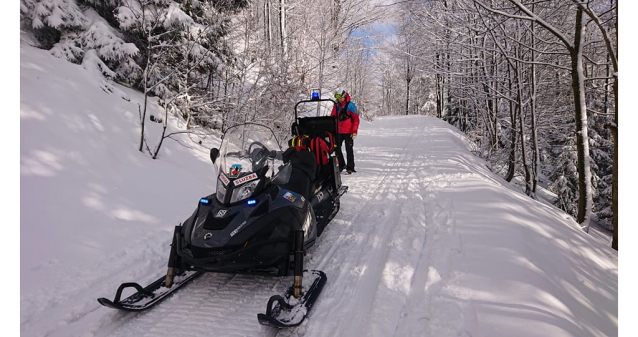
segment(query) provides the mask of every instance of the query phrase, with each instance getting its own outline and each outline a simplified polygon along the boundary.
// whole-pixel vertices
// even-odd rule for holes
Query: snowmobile
[[[284,151],[271,128],[260,124],[246,123],[228,128],[222,137],[221,146],[210,150],[210,158],[218,172],[216,193],[200,198],[194,213],[174,230],[166,275],[146,287],[133,283],[124,283],[118,288],[114,300],[99,298],[99,304],[124,311],[141,311],[149,308],[205,272],[242,273],[287,276],[292,273],[293,283],[284,294],[272,296],[268,302],[265,314],[258,314],[259,323],[280,328],[298,326],[304,320],[328,279],[324,272],[317,270],[304,270],[304,256],[339,210],[341,196],[347,192],[347,186],[342,185],[338,168],[338,160],[334,154],[335,143],[330,139],[339,132],[337,120],[334,116],[298,117],[298,106],[305,103],[323,101],[336,102],[313,95],[312,99],[298,102],[295,106],[295,121],[291,127],[293,136],[302,136],[316,144],[326,142],[323,153],[317,146],[301,149],[291,146]],[[137,292],[122,300],[122,291],[133,287]]]

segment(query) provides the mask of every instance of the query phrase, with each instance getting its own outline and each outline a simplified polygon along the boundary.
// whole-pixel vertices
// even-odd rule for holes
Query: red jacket
[[[339,134],[347,134],[358,133],[359,119],[359,115],[356,107],[354,103],[352,102],[350,96],[346,92],[344,101],[333,108],[331,116],[335,116],[339,112],[338,122]]]

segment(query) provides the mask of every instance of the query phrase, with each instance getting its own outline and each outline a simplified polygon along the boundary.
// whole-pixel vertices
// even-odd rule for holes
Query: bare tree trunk
[[[530,82],[531,86],[530,99],[531,136],[532,146],[532,182],[531,197],[536,199],[536,191],[538,183],[538,173],[540,169],[540,157],[537,136],[536,107],[536,95],[537,93],[535,53],[536,46],[535,27],[535,23],[531,22],[531,46],[532,44],[531,53],[531,60],[532,62],[531,67]],[[534,5],[532,5],[532,10],[534,10]]]
[[[508,172],[505,178],[506,181],[511,182],[515,175],[516,171],[516,149],[517,145],[516,128],[516,112],[514,107],[514,103],[510,99],[509,105],[509,109],[511,125],[510,136],[510,147],[508,163]],[[513,87],[511,75],[511,66],[508,66],[508,72],[507,70],[508,77],[509,91],[512,92],[513,91]]]
[[[611,128],[614,141],[613,168],[612,197],[612,205],[613,217],[612,221],[613,225],[613,235],[612,248],[618,251],[618,164],[618,126],[618,82],[616,78],[613,84],[615,95],[614,99],[615,103],[615,113],[614,124]]]
[[[577,222],[585,225],[585,231],[588,233],[593,204],[591,180],[587,111],[584,84],[583,56],[582,43],[584,27],[583,22],[583,12],[582,8],[578,7],[576,16],[574,46],[570,51],[572,72],[572,85],[575,107],[577,150],[578,158],[577,167],[579,178],[579,197]]]
[[[285,0],[280,0],[280,34],[281,42],[282,56],[284,60],[287,59],[288,47],[287,43],[286,20],[286,5]]]
[[[614,158],[612,191],[612,195],[613,227],[613,233],[612,248],[618,251],[618,141],[617,143],[618,135],[618,130],[616,126],[610,126],[614,140]]]
[[[526,147],[524,126],[525,126],[524,118],[523,93],[523,84],[521,79],[522,75],[520,69],[520,62],[516,60],[517,66],[515,70],[515,75],[517,83],[517,93],[516,97],[517,99],[516,103],[518,112],[519,124],[520,131],[521,151],[522,165],[524,170],[525,176],[525,182],[526,186],[525,193],[529,196],[531,196],[531,176],[527,159],[527,151]],[[517,55],[517,59],[521,56]],[[518,54],[518,46],[517,49],[517,54]]]
[[[268,54],[270,55],[272,51],[271,48],[272,44],[272,40],[271,7],[271,0],[264,0],[264,29]]]
[[[408,115],[409,115],[410,103],[410,85],[411,79],[409,74],[408,77],[407,79],[406,77],[406,97],[405,114]],[[408,72],[409,73],[409,69]]]
[[[436,57],[436,61],[435,63],[438,70],[435,76],[436,84],[436,102],[437,118],[443,118],[443,91],[444,79],[440,72],[441,68],[442,70],[441,54],[437,51]]]
[[[151,64],[151,56],[152,44],[150,35],[150,31],[147,35],[147,52],[146,65],[143,76],[144,96],[144,100],[143,107],[140,118],[141,128],[139,150],[141,152],[143,152],[143,146],[145,138],[145,118],[147,110],[148,94],[148,85],[149,71]]]
[[[163,127],[159,143],[156,148],[153,154],[152,159],[157,159],[157,157],[162,145],[165,138],[168,120],[168,107],[170,103],[168,102],[164,105],[165,114],[163,122]]]
[[[607,31],[603,23],[588,5],[588,3],[572,0],[575,3],[588,15],[599,28],[603,36],[608,52],[608,58],[612,63],[614,73],[614,77],[612,86],[614,94],[614,125],[608,125],[608,128],[611,130],[614,143],[613,165],[612,200],[612,206],[613,216],[612,221],[614,229],[614,236],[612,242],[612,248],[618,250],[618,77],[618,65],[617,52],[614,48],[611,35]],[[612,8],[616,4],[616,18],[618,11],[618,1],[610,0],[609,7]],[[617,19],[615,29],[618,33]],[[607,103],[607,95],[605,100]]]

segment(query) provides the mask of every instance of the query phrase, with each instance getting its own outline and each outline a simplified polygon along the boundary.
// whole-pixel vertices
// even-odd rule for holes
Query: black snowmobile
[[[210,157],[218,172],[216,193],[200,199],[194,213],[183,223],[175,227],[169,258],[167,274],[145,288],[136,283],[125,283],[120,286],[113,301],[103,298],[97,300],[104,306],[127,311],[142,311],[154,305],[204,272],[267,274],[282,276],[293,274],[293,284],[285,294],[272,296],[268,302],[265,314],[258,314],[258,320],[261,324],[279,327],[289,327],[301,324],[328,279],[323,272],[316,270],[306,271],[303,267],[304,256],[339,210],[341,197],[347,190],[347,186],[342,186],[331,135],[338,135],[337,117],[298,117],[298,106],[303,103],[325,101],[336,103],[331,100],[323,100],[313,96],[312,100],[298,102],[295,106],[295,122],[292,127],[293,136],[303,136],[310,141],[327,143],[328,153],[318,153],[318,147],[308,147],[310,151],[291,146],[283,151],[273,131],[264,125],[247,123],[231,127],[224,133],[220,147],[211,149]],[[135,288],[137,292],[121,301],[122,291],[127,288]]]

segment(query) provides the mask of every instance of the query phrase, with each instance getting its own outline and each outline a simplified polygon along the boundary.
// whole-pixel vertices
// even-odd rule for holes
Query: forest
[[[144,103],[139,106],[140,134],[138,150],[157,159],[163,140],[172,136],[168,131],[159,140],[146,137],[145,123],[166,124],[169,117],[184,119],[186,132],[199,128],[223,130],[236,123],[248,121],[263,123],[288,134],[293,117],[292,106],[318,88],[327,99],[338,88],[348,91],[364,119],[390,115],[430,115],[446,121],[466,134],[473,142],[475,154],[485,160],[491,170],[511,182],[517,182],[531,199],[541,187],[557,195],[552,203],[573,217],[586,232],[593,221],[613,232],[612,248],[618,250],[618,8],[616,0],[221,0],[20,0],[20,30],[34,35],[39,47],[62,59],[101,72],[105,80],[133,88],[144,94]],[[163,108],[164,115],[147,115],[147,106],[156,102]]]

